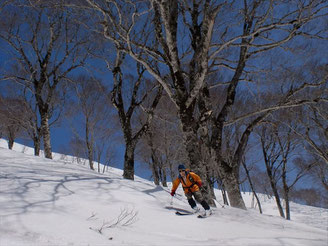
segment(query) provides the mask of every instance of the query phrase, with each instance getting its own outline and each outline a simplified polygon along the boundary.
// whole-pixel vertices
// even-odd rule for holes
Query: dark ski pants
[[[185,193],[186,196],[188,200],[189,205],[193,208],[196,206],[196,203],[193,197],[193,195],[197,202],[201,204],[205,210],[209,210],[210,208],[207,202],[205,201],[203,196],[201,192],[199,191],[194,191],[196,192],[189,193]]]

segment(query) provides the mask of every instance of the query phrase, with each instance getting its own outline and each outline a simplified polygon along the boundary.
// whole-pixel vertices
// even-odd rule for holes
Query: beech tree
[[[3,79],[14,81],[22,86],[28,97],[33,99],[37,109],[38,116],[41,120],[41,129],[43,140],[45,155],[46,158],[52,158],[51,141],[49,122],[51,109],[54,104],[55,98],[65,93],[63,84],[69,73],[78,68],[83,66],[87,57],[88,43],[88,38],[85,32],[81,28],[81,24],[74,23],[72,13],[61,7],[48,1],[8,1],[8,4],[2,8],[0,39],[5,42],[11,62],[3,71]]]
[[[277,145],[275,139],[275,138],[271,133],[273,132],[271,132],[264,127],[263,126],[261,133],[260,133],[262,153],[263,153],[263,157],[266,168],[267,176],[268,176],[273,195],[274,195],[279,212],[281,217],[285,218],[285,215],[281,201],[280,195],[278,189],[279,189],[279,185],[278,183],[281,178],[281,172],[280,168],[281,166],[281,162],[279,162],[280,150],[276,147]]]
[[[301,147],[301,142],[297,135],[289,126],[293,126],[293,129],[298,129],[296,120],[286,111],[280,111],[280,115],[275,114],[271,117],[275,119],[268,121],[260,128],[259,133],[263,156],[264,161],[271,188],[276,200],[277,206],[279,210],[280,216],[289,220],[291,219],[290,206],[290,194],[296,183],[306,175],[315,165],[314,163],[300,163],[297,160],[301,158],[299,157],[295,159],[296,156],[301,156],[297,153]],[[285,212],[284,214],[281,197],[284,199],[285,208]],[[281,124],[283,119],[287,124]]]
[[[312,60],[307,66],[303,68],[306,72],[309,81],[325,81],[318,91],[311,88],[304,92],[304,96],[309,98],[312,94],[321,94],[324,100],[319,101],[315,103],[305,105],[301,108],[296,108],[288,112],[297,123],[293,125],[288,122],[280,122],[290,129],[303,143],[304,154],[302,158],[298,158],[294,163],[298,168],[300,170],[307,170],[307,174],[312,178],[313,183],[320,185],[327,191],[328,189],[328,143],[328,96],[327,98],[328,92],[327,84],[328,76],[328,68],[327,64],[324,65]],[[303,76],[298,70],[293,73]],[[311,170],[306,168],[311,165]],[[324,193],[321,197],[325,197]]]
[[[302,127],[296,128],[294,126],[288,125],[304,142],[307,152],[312,155],[316,155],[320,159],[328,165],[328,116],[327,112],[328,110],[328,97],[327,100],[313,105],[309,105],[301,110],[294,112],[294,116],[298,119],[297,124]],[[328,94],[328,88],[323,88],[323,93]]]
[[[120,49],[146,68],[148,73],[161,85],[177,109],[191,168],[201,175],[203,180],[207,180],[207,165],[200,152],[207,148],[210,155],[214,157],[219,172],[229,196],[231,206],[246,209],[240,193],[239,182],[239,172],[242,158],[251,132],[269,113],[282,107],[294,105],[293,94],[307,86],[303,84],[284,91],[284,96],[271,107],[242,115],[237,119],[229,119],[242,82],[249,81],[252,75],[266,68],[267,54],[276,47],[291,51],[293,47],[287,44],[297,37],[303,39],[307,37],[322,38],[323,25],[314,26],[326,16],[327,1],[322,0],[296,1],[262,1],[246,0],[242,3],[238,1],[189,1],[165,0],[131,1],[85,0],[98,16],[103,28],[103,35]],[[224,127],[242,119],[250,119],[234,152],[234,157],[231,162],[224,158],[223,147],[224,137],[223,133]],[[220,105],[212,103],[214,85],[222,85],[223,101]],[[204,182],[205,190],[210,194],[210,183]],[[220,74],[214,80],[209,77],[212,73]]]
[[[26,108],[23,100],[22,100],[18,98],[3,98],[0,96],[0,130],[3,134],[3,135],[7,137],[8,141],[8,148],[11,149],[13,148],[14,142],[16,138],[22,135],[23,129],[22,122],[21,122],[26,114]]]
[[[161,181],[163,186],[167,186],[166,182],[168,181],[166,179],[169,175],[172,181],[177,177],[177,165],[188,162],[187,154],[183,145],[183,138],[179,126],[179,122],[176,111],[173,104],[169,98],[164,93],[156,109],[154,119],[149,130],[142,139],[138,147],[138,156],[140,156],[142,161],[149,164],[155,184],[159,185]]]
[[[110,103],[107,99],[106,94],[106,88],[101,85],[101,81],[86,75],[81,75],[74,80],[74,90],[77,98],[77,102],[71,105],[68,115],[72,120],[72,128],[76,138],[81,140],[84,145],[83,149],[86,149],[86,156],[89,162],[90,169],[94,170],[94,162],[96,159],[100,163],[100,158],[105,147],[105,142],[107,142],[112,132],[113,125],[109,124],[111,116],[111,110]],[[82,125],[75,122],[75,117],[82,117],[81,121]],[[99,167],[98,165],[98,172],[100,172]]]
[[[312,177],[314,182],[317,183],[318,183],[323,186],[326,192],[328,191],[328,171],[327,164],[315,154],[310,156],[309,160],[308,160],[304,163],[303,161],[298,163],[300,164],[298,165],[305,166],[303,165],[315,164],[311,170],[309,170],[309,176]]]
[[[39,156],[41,148],[41,131],[36,107],[33,102],[29,101],[25,91],[18,85],[11,82],[12,83],[2,83],[1,91],[4,96],[1,104],[2,106],[1,121],[4,127],[10,123],[15,127],[10,130],[19,129],[20,133],[19,135],[10,133],[12,137],[8,144],[12,145],[14,140],[15,136],[22,138],[29,137],[32,139],[34,147],[34,155]],[[49,123],[50,125],[55,123],[56,119]]]
[[[124,60],[124,53],[120,52],[118,46],[116,55],[115,64],[112,70],[114,81],[114,85],[111,94],[111,99],[112,103],[117,110],[125,142],[125,148],[123,174],[123,178],[134,180],[134,171],[135,173],[134,162],[136,145],[141,138],[149,129],[153,117],[154,111],[162,95],[162,86],[156,84],[148,91],[139,90],[145,82],[144,74],[145,68],[138,63],[136,66],[136,77],[132,76],[124,76],[124,73],[122,64]],[[140,127],[136,130],[133,126],[133,115],[142,105],[145,107],[146,118],[144,122],[142,122]],[[125,95],[130,91],[123,88],[129,83],[132,89],[130,95]],[[144,105],[145,101],[148,97],[152,97],[150,105]],[[155,90],[155,96],[151,91]],[[127,84],[123,83],[125,81],[129,82]]]
[[[296,202],[304,203],[309,206],[314,206],[322,208],[327,208],[328,206],[328,197],[323,194],[319,193],[317,189],[313,188],[303,188],[295,191],[293,191],[292,195]]]
[[[147,143],[141,145],[141,147],[144,147],[142,153],[141,151],[141,155],[143,155],[143,161],[149,164],[149,166],[152,172],[152,175],[154,182],[155,185],[159,185],[161,181],[163,187],[167,187],[167,170],[164,162],[163,161],[163,155],[160,155],[159,151],[154,143],[155,138],[153,129],[151,129],[145,134],[144,141]],[[146,144],[148,148],[146,150]]]
[[[287,125],[303,143],[304,154],[303,159],[299,158],[295,161],[295,165],[301,170],[305,170],[307,166],[311,166],[311,169],[306,173],[311,177],[313,182],[323,187],[328,192],[328,145],[327,146],[328,140],[328,102],[321,102],[317,104],[309,105],[298,110],[293,110],[291,113],[297,123],[298,127],[288,124]],[[323,93],[327,95],[327,91],[324,87]]]
[[[262,214],[263,213],[260,200],[257,194],[255,189],[255,185],[253,183],[250,173],[250,169],[247,165],[244,159],[242,162],[242,164],[244,168],[247,179],[251,190],[253,194],[253,200],[254,198],[255,197],[257,204],[259,208],[259,212]]]

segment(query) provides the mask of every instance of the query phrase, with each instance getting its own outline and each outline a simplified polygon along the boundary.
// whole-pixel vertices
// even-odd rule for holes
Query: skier
[[[171,196],[175,196],[175,192],[181,182],[186,198],[187,196],[188,202],[195,213],[199,211],[199,210],[193,197],[202,205],[205,210],[204,216],[208,216],[208,215],[212,214],[212,212],[208,204],[204,199],[202,194],[200,191],[200,187],[202,186],[202,182],[200,177],[196,174],[188,169],[186,169],[184,165],[180,164],[182,165],[178,165],[179,175],[177,179],[173,181],[173,186],[171,192]]]

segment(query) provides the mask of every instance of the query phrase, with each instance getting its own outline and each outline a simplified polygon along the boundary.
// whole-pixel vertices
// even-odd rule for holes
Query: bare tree
[[[4,119],[10,119],[16,123],[22,129],[22,133],[20,136],[21,139],[29,138],[33,141],[34,149],[34,154],[39,157],[41,149],[41,140],[42,136],[41,127],[40,117],[38,115],[38,108],[35,102],[35,98],[25,89],[17,83],[9,82],[1,82],[1,93],[6,97],[14,99],[14,105],[10,105],[10,103],[6,103],[5,107],[7,111],[12,112],[5,115]],[[61,98],[56,94],[52,103],[49,107],[49,118],[51,119],[49,122],[49,127],[56,125],[60,122],[60,115],[64,108],[64,102],[65,98]],[[21,106],[17,107],[18,100]],[[61,105],[56,107],[55,105]]]
[[[8,148],[11,149],[13,148],[14,142],[16,138],[22,135],[23,130],[22,123],[23,119],[26,114],[26,108],[23,100],[22,100],[18,98],[8,98],[10,97],[2,98],[0,95],[0,126],[2,134],[7,137],[8,141]]]
[[[293,155],[296,156],[297,150],[300,146],[300,142],[291,129],[285,125],[274,122],[272,122],[263,126],[260,134],[262,150],[267,172],[272,190],[275,197],[278,209],[279,209],[280,215],[288,220],[291,218],[290,211],[290,192],[297,182],[306,175],[309,170],[313,167],[313,163],[309,163],[306,165],[299,165],[296,169],[293,160]],[[288,125],[292,125],[292,120],[286,112],[280,116],[275,115],[276,118],[283,118],[287,121],[289,121]],[[285,206],[285,212],[284,214],[280,198],[280,187],[281,187]],[[281,182],[281,186],[278,183]]]
[[[12,83],[1,83],[1,91],[4,96],[2,107],[2,122],[10,122],[15,125],[15,128],[20,129],[21,134],[19,134],[19,138],[25,139],[28,135],[32,139],[34,146],[34,154],[39,157],[41,145],[41,131],[38,117],[37,116],[37,110],[35,105],[25,97],[24,92],[20,86]],[[51,122],[50,121],[50,125],[56,122],[55,121]],[[10,99],[8,100],[4,98]]]
[[[105,161],[103,163],[103,169],[102,171],[104,174],[105,170],[108,170],[108,167],[113,163],[117,156],[114,146],[115,144],[116,146],[115,141],[111,141],[109,145],[106,150],[105,155]]]
[[[280,151],[276,144],[275,138],[270,130],[269,130],[264,127],[263,127],[260,133],[260,138],[263,156],[264,161],[266,168],[267,175],[269,179],[272,191],[274,195],[279,212],[281,217],[285,218],[285,216],[278,189],[278,182],[281,177],[280,166],[281,168],[281,161],[280,164],[278,159],[280,155]]]
[[[302,92],[304,98],[309,98],[314,95],[320,95],[324,100],[309,104],[307,104],[302,107],[294,108],[288,112],[288,118],[294,121],[288,121],[281,119],[279,123],[290,129],[296,137],[298,137],[302,143],[303,147],[306,151],[302,161],[299,157],[294,163],[298,168],[300,173],[306,173],[313,177],[313,181],[322,185],[327,191],[328,187],[327,182],[328,167],[327,169],[328,159],[328,144],[327,146],[328,138],[328,116],[326,112],[328,111],[327,96],[327,83],[323,83],[319,90],[313,90],[311,87]],[[327,66],[319,64],[316,61],[312,60],[302,68],[302,72],[298,71],[289,70],[289,74],[299,79],[299,76],[308,78],[308,85],[322,81],[326,82],[328,77]],[[303,74],[305,70],[306,75]]]
[[[70,151],[76,159],[77,164],[78,163],[82,163],[82,159],[86,159],[88,158],[87,153],[87,151],[85,151],[85,142],[79,137],[75,135],[75,136],[72,137],[69,144],[70,148]],[[83,164],[85,164],[84,162]]]
[[[252,192],[254,197],[256,198],[257,203],[259,207],[259,210],[261,214],[263,213],[260,200],[256,192],[255,187],[254,185],[251,177],[249,167],[248,169],[247,165],[245,161],[242,161],[242,164],[244,168],[247,178],[248,181]]]
[[[41,146],[41,142],[42,134],[40,121],[38,117],[38,113],[37,106],[32,103],[27,102],[29,110],[27,111],[30,112],[29,118],[28,118],[26,123],[28,124],[26,130],[28,135],[29,135],[33,142],[34,148],[34,155],[36,156],[40,156]],[[54,125],[56,121],[55,119],[52,123],[48,123],[50,127],[53,122]]]
[[[136,144],[148,130],[153,117],[154,111],[162,95],[162,87],[157,85],[153,86],[149,91],[144,91],[141,95],[140,88],[145,82],[144,74],[145,70],[138,62],[136,68],[137,74],[136,78],[125,76],[124,77],[122,64],[124,59],[124,54],[121,53],[117,46],[117,53],[114,67],[112,70],[114,80],[114,84],[111,96],[112,103],[117,110],[118,114],[124,137],[125,144],[124,165],[124,169],[123,178],[134,180],[134,160]],[[145,103],[145,101],[149,96],[153,96],[152,102],[148,105],[144,105],[146,114],[146,120],[143,122],[138,130],[134,130],[132,125],[133,115],[140,106]],[[131,95],[127,96],[124,96],[127,91],[123,88],[124,86],[123,81],[128,79],[132,89]],[[155,96],[150,92],[157,88]],[[129,98],[131,99],[124,100],[124,98]]]
[[[65,93],[63,84],[69,73],[78,68],[83,66],[87,57],[86,54],[88,37],[78,24],[74,23],[72,13],[63,8],[56,6],[49,1],[42,1],[38,2],[28,1],[12,1],[12,4],[8,4],[4,9],[5,14],[1,15],[1,22],[5,23],[5,27],[1,29],[0,38],[7,43],[9,50],[8,56],[11,57],[11,65],[16,69],[5,69],[4,74],[4,79],[9,79],[21,85],[30,98],[34,96],[34,102],[38,111],[38,116],[41,120],[41,129],[43,140],[45,155],[48,158],[52,158],[51,142],[49,123],[52,107],[56,97]]]
[[[305,175],[307,170],[309,170],[312,166],[308,166],[296,173],[294,178],[291,178],[289,174],[290,172],[291,156],[295,151],[296,147],[297,149],[298,142],[291,130],[283,131],[285,130],[280,130],[279,133],[275,131],[275,135],[280,150],[281,162],[281,178],[283,190],[283,194],[285,205],[285,210],[286,220],[290,220],[291,217],[290,212],[290,191],[297,182]]]
[[[183,138],[179,126],[178,118],[174,106],[168,97],[164,93],[157,107],[150,129],[140,142],[138,149],[140,149],[139,154],[143,162],[148,163],[150,168],[151,169],[155,184],[159,185],[160,181],[166,187],[166,177],[170,176],[171,180],[176,178],[177,165],[180,163],[188,163],[187,154],[183,145]]]
[[[328,107],[328,102],[322,102],[317,104],[308,106],[301,111],[297,112],[298,124],[302,126],[302,128],[294,129],[296,127],[290,126],[293,131],[302,139],[304,140],[307,151],[313,155],[317,155],[321,159],[328,165],[328,119],[328,113],[327,115]]]
[[[94,161],[96,160],[100,163],[105,146],[112,133],[110,121],[111,117],[111,108],[106,96],[106,88],[101,85],[101,81],[89,76],[81,75],[74,80],[74,89],[77,100],[76,103],[71,102],[71,108],[67,115],[72,120],[71,127],[76,137],[84,143],[83,149],[85,149],[89,163],[90,169],[94,170]],[[82,128],[81,124],[77,124],[75,119],[82,117]],[[98,170],[100,173],[100,168],[98,165]],[[81,132],[80,128],[83,129]]]
[[[313,155],[310,159],[309,163],[314,163],[313,167],[309,171],[309,176],[313,177],[314,182],[322,185],[327,192],[328,190],[328,169],[327,164],[322,161],[322,159],[318,158],[317,155]],[[304,167],[304,163],[299,163],[303,165]]]
[[[233,162],[229,163],[223,157],[222,147],[223,141],[223,128],[229,121],[229,114],[232,110],[238,92],[237,88],[241,81],[246,81],[250,71],[254,70],[251,65],[251,61],[256,61],[260,54],[277,47],[282,47],[296,36],[311,36],[321,38],[322,31],[315,28],[306,30],[306,26],[313,20],[318,21],[327,14],[323,11],[327,6],[327,2],[314,0],[304,3],[300,1],[290,2],[278,1],[244,1],[243,5],[238,2],[220,1],[178,1],[174,0],[162,1],[153,0],[145,1],[121,1],[85,0],[97,12],[102,20],[104,36],[132,58],[143,65],[147,70],[162,86],[177,108],[191,167],[199,173],[206,181],[206,161],[202,160],[199,146],[203,143],[207,143],[218,165],[218,169],[227,189],[232,206],[246,209],[240,193],[238,175],[242,157],[250,134],[256,125],[262,121],[271,111],[289,103],[288,96],[282,101],[278,101],[276,107],[254,112],[257,117],[250,122],[240,140],[240,144],[235,151]],[[219,105],[210,104],[210,97],[214,96],[210,91],[213,85],[208,79],[209,74],[215,71],[228,74],[223,103]],[[202,131],[209,128],[205,125],[210,123],[210,130]]]
[[[297,202],[303,204],[305,204],[309,206],[315,206],[323,208],[327,208],[328,206],[328,198],[326,194],[324,193],[320,193],[317,189],[313,188],[301,188],[303,189],[294,190],[291,194],[292,199]]]
[[[296,70],[289,70],[290,77],[295,77],[299,80],[299,76],[304,76],[308,80],[307,84],[316,84],[321,83],[320,90],[315,90],[310,87],[301,93],[304,98],[309,98],[314,95],[320,96],[323,100],[317,101],[317,102],[305,105],[301,108],[295,108],[290,111],[291,117],[297,120],[297,124],[291,125],[286,122],[280,122],[291,129],[297,136],[303,140],[307,151],[311,154],[316,155],[320,158],[327,164],[328,164],[328,116],[328,82],[327,84],[328,76],[328,68],[327,64],[321,64],[312,58],[302,69],[302,71]],[[306,75],[303,75],[305,71]]]
[[[2,3],[0,5],[0,14],[1,12],[4,8],[4,7],[14,1],[15,0],[4,0],[6,1],[2,1]]]
[[[150,129],[145,135],[146,140],[150,151],[150,153],[146,153],[148,152],[143,149],[142,153],[147,155],[145,156],[144,156],[146,164],[147,163],[148,163],[151,169],[155,185],[159,185],[161,181],[163,185],[163,186],[167,188],[166,179],[166,170],[163,164],[159,155],[156,147],[154,144],[154,133],[153,129]]]

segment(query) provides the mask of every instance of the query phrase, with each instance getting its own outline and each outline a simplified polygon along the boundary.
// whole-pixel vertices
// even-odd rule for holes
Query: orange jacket
[[[185,181],[179,174],[179,177],[173,181],[172,193],[173,192],[175,192],[178,187],[181,182],[182,184],[182,186],[185,193],[190,193],[194,192],[199,191],[199,188],[202,184],[201,178],[196,174],[192,172],[187,169],[186,172],[186,177]]]

